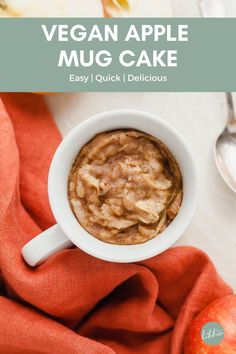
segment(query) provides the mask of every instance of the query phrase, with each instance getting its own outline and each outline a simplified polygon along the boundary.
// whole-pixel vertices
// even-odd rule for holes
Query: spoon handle
[[[236,122],[234,106],[232,94],[231,92],[226,92],[227,103],[228,109],[228,125]]]

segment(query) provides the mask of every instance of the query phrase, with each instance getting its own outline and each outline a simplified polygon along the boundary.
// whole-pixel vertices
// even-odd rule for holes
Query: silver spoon
[[[219,136],[217,140],[214,148],[214,152],[216,164],[221,175],[224,180],[229,187],[236,193],[236,120],[233,102],[232,95],[231,93],[226,93],[228,109],[228,119],[227,124],[223,132]]]
[[[236,119],[233,102],[232,93],[226,93],[228,110],[228,119],[227,124],[224,130],[217,139],[214,149],[215,158],[216,164],[221,175],[224,180],[229,187],[236,193]],[[199,0],[199,5],[202,17],[225,17],[226,13],[223,0]]]

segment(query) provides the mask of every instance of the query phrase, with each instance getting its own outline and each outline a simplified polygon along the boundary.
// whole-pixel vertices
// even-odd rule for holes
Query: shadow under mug
[[[59,146],[53,158],[49,172],[48,185],[49,201],[57,224],[35,237],[22,248],[22,255],[28,265],[33,267],[38,265],[57,252],[75,245],[88,254],[107,261],[124,263],[135,262],[147,259],[161,253],[170,247],[179,239],[191,222],[197,203],[197,176],[195,162],[189,147],[179,132],[168,123],[156,116],[146,112],[131,110],[117,110],[101,113],[82,122],[65,137]],[[99,240],[91,235],[79,224],[70,207],[67,194],[68,177],[73,163],[80,149],[97,134],[116,129],[133,129],[142,131],[156,137],[166,144],[178,162],[183,178],[183,200],[179,213],[165,231],[145,243],[136,245],[119,245],[109,244]]]

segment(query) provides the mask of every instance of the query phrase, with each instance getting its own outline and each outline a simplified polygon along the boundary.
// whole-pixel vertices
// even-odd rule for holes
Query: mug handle
[[[40,234],[27,243],[22,249],[22,255],[27,264],[33,267],[37,266],[43,262],[48,258],[59,251],[68,248],[72,247],[74,245],[64,233],[58,225],[56,224]]]

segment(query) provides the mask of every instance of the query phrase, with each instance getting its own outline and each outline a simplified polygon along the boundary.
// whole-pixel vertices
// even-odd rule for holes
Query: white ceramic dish
[[[22,250],[22,254],[26,262],[32,266],[36,266],[58,251],[75,245],[85,252],[93,256],[107,261],[124,263],[135,262],[147,259],[161,253],[173,245],[181,236],[190,224],[196,207],[197,199],[197,177],[196,168],[192,154],[184,139],[175,128],[170,125],[163,120],[151,114],[144,112],[132,110],[118,110],[101,113],[84,121],[72,130],[64,139],[58,148],[52,161],[49,174],[48,185],[49,198],[51,207],[56,220],[57,224],[36,237],[24,246]],[[177,216],[164,232],[144,244],[132,245],[116,245],[105,243],[97,239],[84,230],[75,217],[70,207],[67,195],[67,181],[70,170],[76,156],[82,147],[98,133],[121,128],[129,128],[139,130],[155,136],[166,144],[176,159],[180,167],[183,178],[183,200],[181,208]]]

